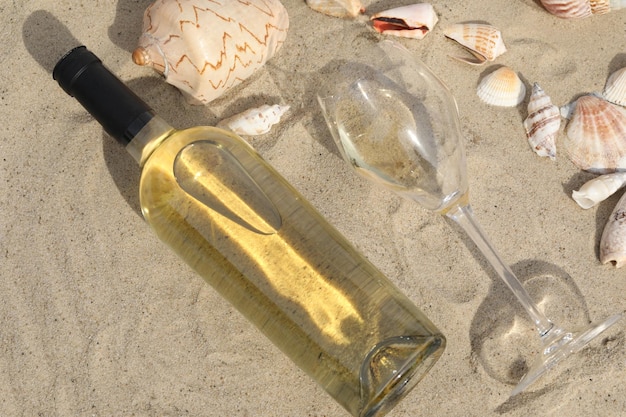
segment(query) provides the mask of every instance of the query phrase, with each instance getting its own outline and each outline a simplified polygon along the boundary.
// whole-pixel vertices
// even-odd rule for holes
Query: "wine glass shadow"
[[[505,384],[516,385],[533,364],[528,360],[543,348],[537,336],[535,327],[513,294],[493,271],[488,271],[493,283],[487,295],[477,310],[470,326],[470,340],[473,365],[481,368],[491,377]],[[588,308],[583,295],[569,274],[559,267],[551,263],[539,260],[530,259],[521,261],[511,266],[511,269],[520,280],[531,297],[536,300],[540,309],[557,323],[567,323],[569,327],[583,327],[591,322]],[[556,388],[555,383],[545,382],[544,387],[535,392],[545,392],[546,387]],[[484,268],[491,269],[486,261],[478,260]],[[477,259],[481,258],[480,252],[472,250]]]

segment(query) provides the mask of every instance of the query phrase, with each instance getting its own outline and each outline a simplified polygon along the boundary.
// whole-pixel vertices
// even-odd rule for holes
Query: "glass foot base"
[[[541,355],[511,393],[511,397],[520,393],[533,383],[546,372],[568,356],[577,352],[600,334],[618,321],[622,317],[622,313],[611,316],[599,324],[592,324],[581,331],[577,332],[567,332],[559,328],[553,328],[548,334],[543,337],[544,348]]]

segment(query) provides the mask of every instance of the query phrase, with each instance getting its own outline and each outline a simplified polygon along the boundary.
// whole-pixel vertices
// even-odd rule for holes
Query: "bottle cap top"
[[[66,93],[76,98],[91,115],[102,125],[106,132],[123,144],[129,143],[134,137],[155,115],[151,108],[102,64],[101,60],[84,46],[79,46],[66,53],[54,67],[53,76]]]

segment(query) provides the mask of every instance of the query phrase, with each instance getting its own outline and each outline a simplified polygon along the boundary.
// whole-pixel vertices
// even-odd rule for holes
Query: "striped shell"
[[[421,39],[432,30],[438,21],[437,15],[432,5],[428,3],[419,3],[395,8],[374,14],[370,19],[375,30],[380,33],[401,37],[417,39]]]
[[[612,172],[626,169],[626,109],[622,108],[594,95],[586,95],[579,98],[575,103],[571,119],[566,128],[566,137],[563,142],[563,147],[570,160],[581,169],[592,172],[603,173]]]
[[[616,269],[626,265],[626,192],[619,200],[611,214],[607,223],[604,228],[600,243],[600,261],[604,264],[611,262],[615,263]]]
[[[611,74],[607,80],[606,84],[603,91],[602,96],[607,100],[611,102],[622,106],[626,106],[626,67],[623,68]]]
[[[289,25],[287,11],[279,0],[231,0],[220,3],[209,0],[157,0],[145,10],[143,25],[143,33],[133,54],[133,60],[136,64],[150,66],[164,75],[166,81],[176,87],[194,104],[207,104],[249,77],[268,60],[272,57],[284,42]]]
[[[492,61],[507,51],[504,44],[501,32],[496,28],[490,25],[473,23],[461,23],[451,25],[444,29],[444,35],[465,47],[475,56],[475,60],[459,57],[454,58],[472,64],[482,64],[488,61]]]
[[[545,9],[552,14],[558,17],[566,19],[576,19],[588,17],[592,15],[599,15],[603,14],[626,7],[626,0],[540,0]]]
[[[526,89],[522,81],[514,70],[508,67],[502,66],[484,77],[479,83],[477,89],[477,94],[480,99],[487,104],[495,106],[506,107],[515,107],[523,101],[526,93]]]
[[[323,14],[341,18],[352,18],[364,12],[365,10],[360,0],[306,0],[306,4],[312,9]]]
[[[530,99],[528,105],[528,115],[523,124],[525,128],[529,145],[539,156],[548,157],[553,161],[556,157],[556,138],[560,128],[561,120],[559,108],[553,104],[550,98],[538,84],[534,83]]]

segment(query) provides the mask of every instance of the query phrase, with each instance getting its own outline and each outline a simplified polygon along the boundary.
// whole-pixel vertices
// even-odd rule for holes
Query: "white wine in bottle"
[[[69,51],[55,67],[53,75],[65,91],[76,98],[103,126],[108,133],[124,144],[141,166],[140,201],[143,215],[157,235],[290,358],[354,416],[383,416],[424,376],[441,355],[445,346],[445,339],[425,315],[343,237],[291,186],[244,141],[230,132],[211,127],[200,127],[178,130],[166,123],[106,68],[96,56],[83,46]]]

